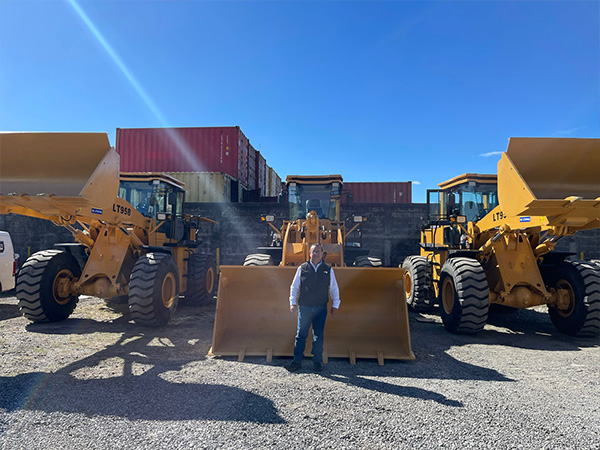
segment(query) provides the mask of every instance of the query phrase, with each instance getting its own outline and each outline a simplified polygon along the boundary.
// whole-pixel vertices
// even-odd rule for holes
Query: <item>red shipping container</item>
[[[116,149],[121,158],[121,171],[136,172],[223,172],[237,179],[243,186],[248,186],[248,155],[250,143],[239,127],[230,127],[157,128],[117,128],[116,139]]]
[[[346,194],[346,199],[348,202],[361,203],[412,203],[412,182],[344,182],[343,187],[343,194]]]

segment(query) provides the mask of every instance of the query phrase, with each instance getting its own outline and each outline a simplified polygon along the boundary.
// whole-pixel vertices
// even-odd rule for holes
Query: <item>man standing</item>
[[[312,348],[314,368],[315,372],[320,372],[322,368],[323,336],[327,313],[327,306],[330,294],[333,302],[331,312],[332,316],[337,312],[340,304],[339,293],[339,288],[332,268],[323,263],[323,250],[321,245],[317,243],[311,245],[309,254],[310,259],[298,267],[290,289],[290,311],[295,314],[298,310],[297,334],[295,338],[294,355],[293,361],[286,368],[291,372],[296,372],[301,368],[306,342],[311,324],[313,331],[313,344]]]

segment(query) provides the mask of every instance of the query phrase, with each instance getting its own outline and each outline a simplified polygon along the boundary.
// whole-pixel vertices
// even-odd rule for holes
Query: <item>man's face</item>
[[[310,259],[312,263],[316,266],[320,261],[321,263],[322,255],[322,250],[320,246],[316,246],[310,250]]]

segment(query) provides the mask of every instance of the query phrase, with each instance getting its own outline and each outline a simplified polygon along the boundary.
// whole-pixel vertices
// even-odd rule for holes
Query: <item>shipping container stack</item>
[[[267,197],[278,197],[282,190],[282,180],[272,167],[267,165]]]
[[[343,186],[343,196],[345,193],[347,203],[412,203],[412,182],[345,182]]]
[[[116,134],[116,149],[121,159],[121,172],[159,172],[166,173],[186,183],[186,202],[237,202],[247,198],[266,196],[270,192],[267,185],[266,160],[251,144],[238,126],[232,127],[147,128],[118,128]],[[255,196],[244,195],[253,191]]]
[[[260,193],[261,197],[267,197],[268,192],[267,185],[267,175],[266,166],[267,168],[266,160],[259,151],[257,153],[256,162],[257,184],[257,189],[260,189]]]

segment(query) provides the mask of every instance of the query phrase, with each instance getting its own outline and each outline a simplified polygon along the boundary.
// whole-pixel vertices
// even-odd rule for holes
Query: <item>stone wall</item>
[[[277,217],[276,226],[279,227],[283,218],[287,217],[287,205],[274,203],[190,203],[186,205],[187,213],[195,214],[215,220],[218,224],[201,222],[199,234],[202,241],[201,250],[219,255],[219,263],[224,264],[242,264],[246,255],[255,252],[257,247],[269,244],[269,226],[259,220],[262,214],[273,214]],[[419,232],[427,214],[426,204],[344,204],[341,209],[342,217],[347,218],[357,215],[367,216],[367,220],[363,225],[363,247],[370,250],[370,255],[382,258],[385,266],[398,266],[406,256],[418,254]],[[14,215],[0,215],[0,230],[6,230],[11,234],[16,250],[21,256],[22,263],[29,254],[52,247],[54,243],[74,241],[71,235],[65,228],[54,226],[51,222]],[[577,258],[590,259],[600,259],[600,230],[589,230],[560,240],[556,250],[576,253]]]
[[[57,226],[50,221],[11,214],[7,215],[0,215],[0,230],[9,232],[16,252],[20,254],[21,263],[24,263],[28,256],[38,251],[50,248],[56,243],[63,242],[73,242],[74,240],[71,233],[65,228]]]
[[[212,204],[200,203],[187,204],[187,211],[217,221],[218,225],[204,225],[200,234],[203,240],[210,243],[205,249],[215,251],[219,247],[220,263],[225,264],[242,264],[246,255],[255,252],[257,247],[269,245],[269,229],[267,224],[260,221],[261,214],[274,214],[276,218],[275,226],[280,229],[283,218],[287,217],[288,205],[271,203]],[[363,225],[363,247],[369,249],[369,255],[382,258],[386,266],[398,266],[406,256],[418,253],[418,245],[419,231],[427,210],[425,204],[380,204],[376,205],[353,204],[341,206],[341,216],[348,219],[354,215],[362,215],[368,218]]]

